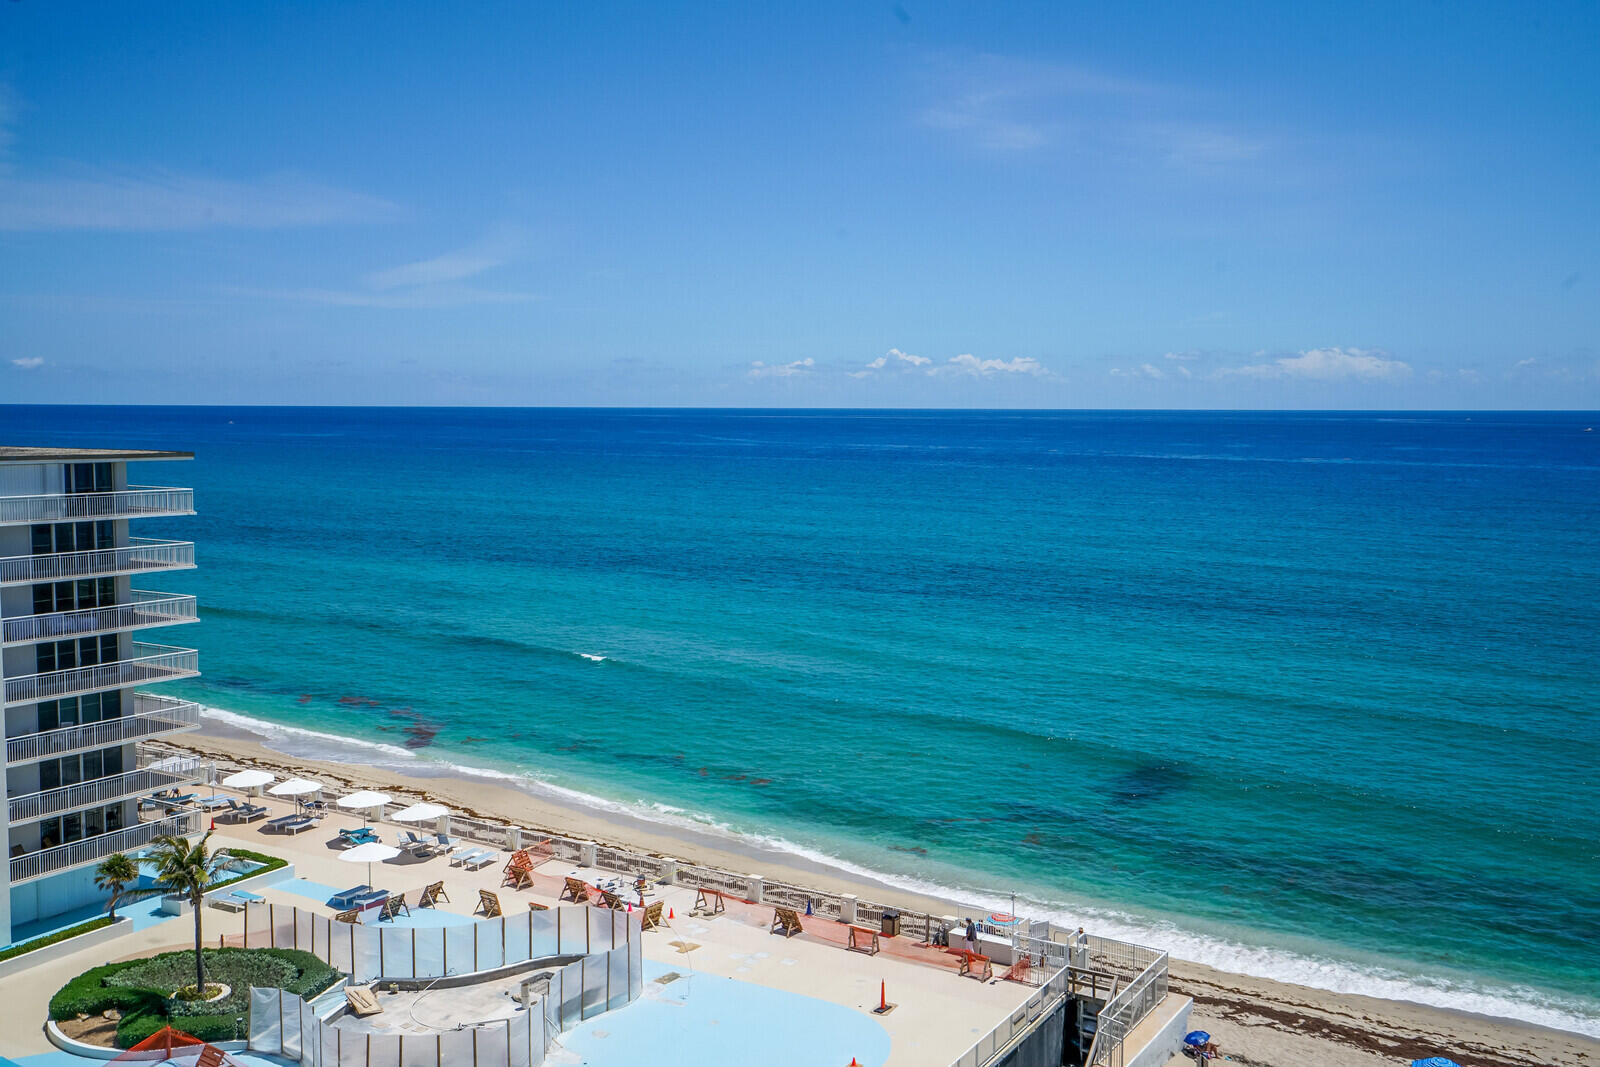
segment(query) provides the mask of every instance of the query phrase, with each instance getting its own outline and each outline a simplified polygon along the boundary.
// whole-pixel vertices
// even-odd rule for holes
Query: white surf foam
[[[1153,919],[1106,906],[1067,904],[1018,896],[1017,912],[1070,929],[1082,926],[1098,934],[1166,950],[1173,958],[1201,963],[1223,971],[1343,993],[1410,1002],[1516,1020],[1600,1038],[1600,1006],[1522,986],[1506,987],[1416,974],[1277,947],[1248,944],[1192,931],[1176,921]],[[396,746],[280,724],[213,707],[203,707],[201,716],[261,737],[266,745],[288,755],[327,760],[341,747],[369,766],[394,762],[393,770],[412,775],[460,776],[495,781],[567,803],[724,840],[734,847],[777,853],[905,891],[955,901],[980,910],[1011,911],[1012,898],[976,886],[943,884],[867,867],[837,855],[775,835],[739,829],[727,822],[662,803],[617,801],[551,782],[536,775],[458,763]]]
[[[607,657],[600,655],[585,653],[577,653],[584,659],[594,662],[603,662]]]

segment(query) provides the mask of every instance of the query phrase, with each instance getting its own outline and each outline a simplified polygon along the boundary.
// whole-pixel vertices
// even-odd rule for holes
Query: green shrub
[[[224,850],[228,856],[260,863],[265,866],[251,872],[235,875],[213,883],[208,888],[208,892],[288,866],[286,859],[241,848],[229,847]]]
[[[97,1015],[111,1007],[123,1012],[117,1033],[118,1046],[126,1048],[169,1024],[204,1040],[228,1040],[234,1038],[235,1020],[248,1014],[250,986],[277,987],[309,999],[342,979],[342,974],[310,953],[291,949],[227,949],[205,950],[208,982],[223,982],[233,987],[229,996],[218,1002],[173,1002],[168,999],[173,991],[193,981],[192,950],[167,953],[151,958],[106,965],[88,970],[64,985],[50,1001],[50,1017],[58,1021],[74,1018],[79,1014]]]
[[[0,962],[65,940],[96,929],[110,925],[112,921],[109,916],[103,916],[63,930],[58,931],[0,951]]]

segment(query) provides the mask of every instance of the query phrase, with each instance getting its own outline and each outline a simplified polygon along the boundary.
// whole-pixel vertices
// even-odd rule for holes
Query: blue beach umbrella
[[[1411,1067],[1460,1067],[1455,1062],[1443,1057],[1429,1057],[1429,1058],[1414,1060]]]
[[[1208,1032],[1197,1030],[1188,1033],[1184,1036],[1183,1041],[1186,1045],[1193,1047],[1201,1046],[1211,1041],[1211,1036]]]

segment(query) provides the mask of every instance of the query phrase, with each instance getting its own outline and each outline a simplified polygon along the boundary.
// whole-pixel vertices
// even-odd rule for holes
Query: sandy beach
[[[1444,1053],[1467,1067],[1581,1067],[1600,1064],[1600,1042],[1572,1033],[1419,1004],[1339,993],[1219,971],[1194,962],[1172,961],[1173,989],[1195,999],[1194,1026],[1211,1031],[1231,1062],[1262,1067],[1376,1067]],[[511,787],[465,777],[411,776],[356,765],[285,756],[236,731],[210,726],[172,746],[231,764],[267,768],[282,777],[309,776],[333,785],[339,783],[435,799],[466,815],[742,872],[758,873],[772,879],[938,914],[956,913],[960,902],[920,895],[777,851],[738,847],[666,825],[558,802]]]

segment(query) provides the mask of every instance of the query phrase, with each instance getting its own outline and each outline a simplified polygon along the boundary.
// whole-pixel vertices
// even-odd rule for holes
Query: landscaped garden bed
[[[221,991],[213,986],[229,987],[221,999],[185,999],[174,996],[181,990],[192,996],[195,970],[194,951],[169,952],[153,957],[92,968],[66,984],[50,1001],[50,1015],[69,1037],[105,1045],[112,1032],[104,1013],[115,1012],[114,1047],[127,1048],[167,1025],[209,1042],[240,1038],[238,1020],[248,1015],[250,986],[277,987],[309,999],[341,980],[342,974],[310,953],[285,949],[207,949],[203,955],[209,997]]]

